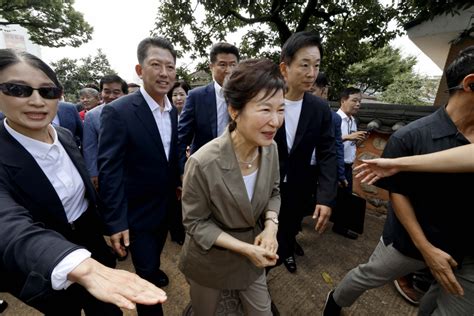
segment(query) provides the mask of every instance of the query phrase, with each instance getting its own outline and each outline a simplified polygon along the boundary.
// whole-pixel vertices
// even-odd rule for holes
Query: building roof
[[[394,104],[370,103],[363,103],[356,117],[359,130],[369,130],[378,132],[384,134],[391,134],[401,127],[406,125],[411,122],[428,115],[432,113],[438,109],[438,107],[432,106],[418,106]],[[330,102],[331,108],[336,111],[340,108],[338,102]]]

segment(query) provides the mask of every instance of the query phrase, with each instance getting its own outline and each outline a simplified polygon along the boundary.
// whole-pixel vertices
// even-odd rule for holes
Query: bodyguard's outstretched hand
[[[167,297],[165,292],[151,283],[141,278],[137,275],[123,270],[112,269],[103,265],[92,258],[88,258],[80,264],[68,274],[68,279],[81,285],[92,295],[99,300],[105,302],[114,304],[121,308],[130,309],[134,309],[136,304],[153,305],[165,302]]]
[[[363,163],[355,168],[354,167],[354,172],[356,172],[356,178],[361,179],[361,182],[369,184],[372,184],[382,178],[390,176],[395,174],[399,171],[393,159],[378,158],[376,159],[367,160],[363,160],[362,159]]]

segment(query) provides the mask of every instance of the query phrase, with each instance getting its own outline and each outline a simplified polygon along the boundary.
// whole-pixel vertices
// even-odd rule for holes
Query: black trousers
[[[344,200],[349,199],[352,194],[353,188],[353,171],[352,164],[344,163],[344,173],[345,177],[348,182],[348,186],[344,188],[338,187],[338,193],[337,198],[336,205],[347,205]],[[348,229],[347,221],[335,219],[333,227],[333,230],[344,231]]]
[[[182,205],[181,200],[174,199],[167,217],[168,225],[169,230],[172,241],[184,241],[185,237],[185,230],[182,221],[183,221],[182,216]]]
[[[86,315],[100,316],[101,315],[122,315],[122,311],[114,305],[102,302],[98,300],[78,284],[72,284],[67,290],[53,291],[48,295],[39,299],[34,299],[27,303],[46,315],[68,315],[80,316],[83,309]],[[70,241],[78,245],[83,246],[92,253],[92,258],[109,267],[114,268],[116,263],[115,257],[103,238],[102,231],[102,226],[98,217],[93,210],[87,210],[79,219],[74,222],[74,227],[71,226],[65,237]]]
[[[286,183],[282,183],[280,188],[281,202],[279,217],[279,226],[277,234],[277,238],[279,246],[277,252],[281,260],[293,255],[294,255],[294,248],[297,235],[300,229],[302,220],[307,213],[310,205],[313,204],[313,198],[310,192],[306,194],[302,194]]]
[[[168,229],[166,218],[164,218],[156,229],[148,231],[138,231],[130,230],[130,251],[132,256],[132,260],[137,274],[144,279],[158,286],[158,272],[160,268],[160,257],[166,240]],[[149,306],[137,304],[138,315],[143,316],[148,316],[163,315],[162,305],[160,304]]]

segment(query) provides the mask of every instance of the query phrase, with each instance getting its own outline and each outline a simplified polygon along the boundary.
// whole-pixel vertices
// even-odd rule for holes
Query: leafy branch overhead
[[[181,54],[194,58],[207,59],[210,46],[215,42],[226,40],[232,43],[238,43],[243,57],[271,57],[277,62],[280,48],[292,33],[303,30],[314,31],[321,36],[325,50],[322,67],[330,77],[334,91],[339,91],[351,81],[346,78],[348,66],[374,56],[379,49],[387,45],[390,40],[403,33],[405,23],[414,19],[426,20],[441,12],[454,14],[472,2],[468,0],[445,1],[429,0],[408,0],[404,1],[394,0],[388,5],[383,5],[377,0],[340,1],[336,0],[161,0],[153,33],[171,39]],[[396,29],[389,27],[390,21],[396,21]]]
[[[98,85],[100,79],[105,75],[112,74],[117,74],[111,67],[106,55],[99,49],[95,56],[89,56],[84,58],[78,59],[63,58],[51,64],[64,88],[65,99],[70,102],[76,102],[79,90],[85,87],[85,85],[93,83]]]
[[[82,13],[76,11],[73,7],[74,0],[44,0],[40,1],[34,0],[0,0],[0,27],[4,30],[8,30],[8,25],[17,24],[27,29],[32,42],[44,46],[53,47],[70,46],[77,47],[90,40],[93,30],[92,26],[85,21]]]
[[[399,30],[389,30],[388,23],[398,14],[394,6],[383,6],[376,0],[345,1],[325,0],[292,1],[280,0],[265,1],[251,0],[228,0],[224,1],[210,0],[195,1],[191,0],[181,0],[178,5],[176,0],[163,0],[159,8],[154,33],[170,38],[180,51],[194,58],[207,58],[209,47],[215,42],[227,39],[231,42],[239,43],[243,57],[268,57],[278,60],[279,49],[292,33],[302,30],[312,30],[322,37],[326,51],[322,66],[335,84],[340,81],[349,65],[370,57],[375,49],[383,47],[398,34]],[[239,35],[228,35],[240,30]]]

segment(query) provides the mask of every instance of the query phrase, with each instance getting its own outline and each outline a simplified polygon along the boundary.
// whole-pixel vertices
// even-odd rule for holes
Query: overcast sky
[[[113,69],[124,79],[128,82],[140,82],[135,72],[134,68],[137,62],[136,55],[136,47],[141,40],[149,35],[154,26],[159,0],[101,0],[97,1],[87,0],[76,0],[74,6],[79,11],[83,13],[85,20],[95,28],[91,41],[77,48],[68,47],[62,48],[42,48],[42,58],[49,63],[56,61],[64,57],[73,58],[80,58],[96,54],[97,49],[101,48],[106,55]],[[418,73],[429,75],[441,75],[442,71],[405,36],[393,41],[393,45],[400,48],[405,55],[414,55],[419,62],[415,68]],[[178,67],[190,61],[182,60],[177,60]],[[231,43],[239,40],[230,38]]]

